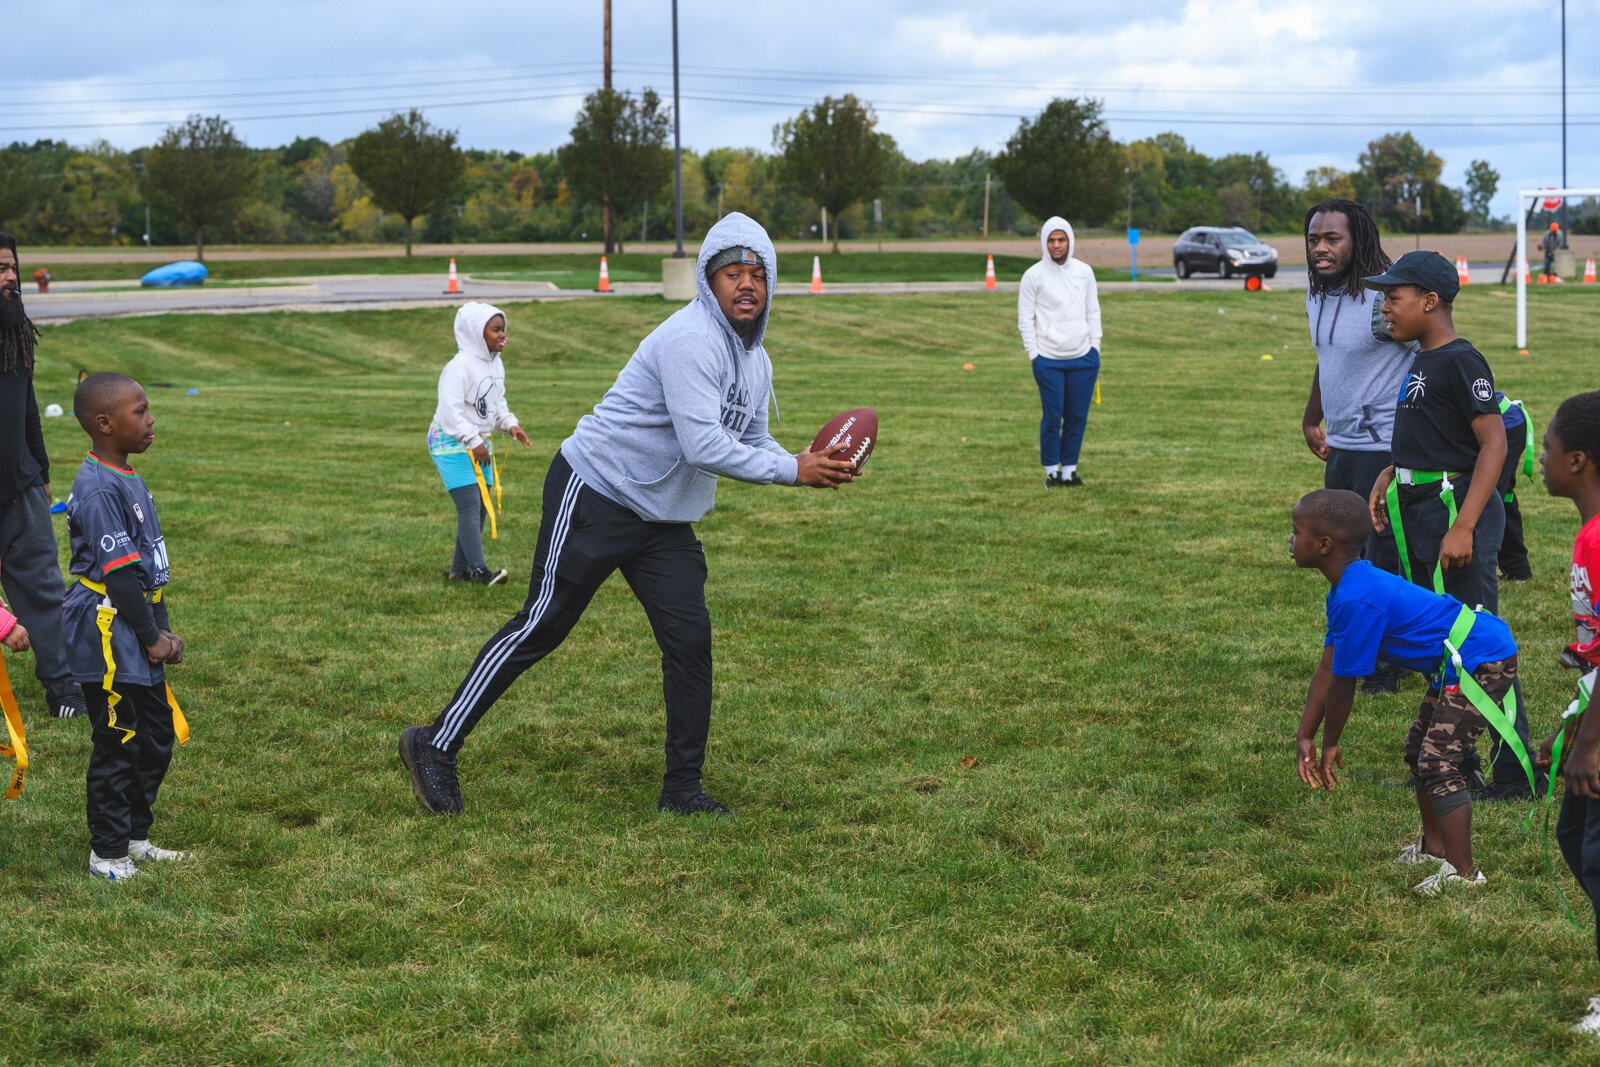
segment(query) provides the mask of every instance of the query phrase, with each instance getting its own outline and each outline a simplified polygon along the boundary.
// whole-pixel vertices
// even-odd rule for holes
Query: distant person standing
[[[39,335],[23,304],[15,237],[0,233],[0,560],[5,561],[0,580],[9,603],[31,638],[37,676],[44,688],[50,714],[63,719],[86,712],[81,689],[70,677],[62,635],[62,608],[64,589],[50,509],[49,466],[33,384],[34,348]]]
[[[1362,206],[1345,199],[1329,199],[1310,208],[1304,221],[1308,275],[1307,312],[1312,340],[1318,359],[1303,417],[1303,435],[1312,453],[1325,462],[1324,488],[1349,490],[1368,497],[1379,474],[1391,465],[1391,437],[1399,391],[1414,356],[1414,347],[1398,343],[1390,336],[1381,312],[1382,296],[1364,288],[1362,277],[1384,272],[1392,262],[1383,252],[1375,223]],[[1363,555],[1382,571],[1400,573],[1400,563],[1392,530],[1370,535]],[[1399,692],[1398,674],[1391,665],[1381,662],[1374,674],[1362,683],[1367,693]]]
[[[1093,269],[1072,257],[1075,235],[1066,220],[1058,216],[1049,218],[1040,230],[1042,258],[1025,272],[1019,289],[1018,328],[1040,392],[1042,411],[1040,446],[1046,488],[1080,487],[1084,484],[1076,469],[1100,366],[1101,315]]]
[[[1559,276],[1555,273],[1554,264],[1555,255],[1563,244],[1559,223],[1552,221],[1541,241],[1540,246],[1544,253],[1543,275],[1545,279],[1559,280]]]

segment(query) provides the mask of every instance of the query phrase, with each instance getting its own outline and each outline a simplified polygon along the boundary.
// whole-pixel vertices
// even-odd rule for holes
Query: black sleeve
[[[141,645],[148,647],[156,643],[161,636],[150,606],[144,599],[135,568],[124,567],[107,574],[105,580],[108,597],[122,619],[131,626]]]
[[[161,630],[170,630],[167,608],[163,601],[152,604],[151,607],[156,626]]]
[[[1499,409],[1494,397],[1495,387],[1492,373],[1486,361],[1475,349],[1469,349],[1451,361],[1452,390],[1457,408],[1469,421],[1481,414],[1499,414]]]
[[[27,445],[39,468],[41,481],[47,485],[50,481],[49,472],[49,461],[44,440],[38,407],[31,377],[27,385],[24,427]]]

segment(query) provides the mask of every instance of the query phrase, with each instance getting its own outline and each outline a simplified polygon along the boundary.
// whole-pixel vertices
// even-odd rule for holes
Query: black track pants
[[[665,792],[692,791],[699,786],[709,725],[712,687],[711,628],[704,592],[707,571],[703,552],[690,523],[650,523],[585,486],[558,452],[545,480],[542,518],[526,603],[480,651],[470,671],[433,725],[433,744],[442,751],[456,753],[475,725],[515,679],[562,643],[604,580],[619,569],[646,612],[662,654],[663,686],[667,718]]]
[[[98,684],[82,686],[92,726],[92,747],[87,776],[87,820],[92,850],[102,858],[113,859],[127,856],[129,840],[148,840],[157,795],[171,760],[175,737],[172,712],[163,687],[115,683],[121,698],[115,708],[117,727],[109,726],[108,695]],[[124,741],[128,729],[135,731],[132,737]]]

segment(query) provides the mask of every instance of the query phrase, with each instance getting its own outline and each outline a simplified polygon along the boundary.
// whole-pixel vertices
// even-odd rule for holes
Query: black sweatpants
[[[1443,590],[1470,608],[1482,607],[1498,615],[1498,586],[1497,567],[1504,530],[1504,503],[1498,492],[1491,492],[1473,532],[1472,558],[1467,566],[1442,570]],[[1434,570],[1439,558],[1442,541],[1450,526],[1448,510],[1440,495],[1440,484],[1397,487],[1412,582],[1432,590]],[[1471,475],[1463,474],[1452,482],[1458,510],[1470,490]]]
[[[709,725],[712,690],[711,628],[704,593],[707,571],[703,551],[690,523],[650,523],[585,486],[558,452],[544,483],[542,520],[532,567],[528,597],[522,608],[481,649],[469,673],[432,726],[432,743],[447,754],[459,751],[467,735],[514,680],[561,644],[605,579],[619,569],[646,612],[661,653],[667,724],[664,793],[689,792],[699,787]]]
[[[1596,917],[1597,955],[1600,955],[1600,801],[1591,801],[1566,792],[1556,828],[1556,838],[1567,865],[1589,898]]]
[[[1369,497],[1379,475],[1391,465],[1392,459],[1389,451],[1357,451],[1330,447],[1324,471],[1324,488],[1349,490],[1358,493],[1364,500]],[[1402,573],[1393,530],[1375,531],[1370,534],[1362,556],[1379,569],[1395,575]]]
[[[1532,577],[1528,551],[1524,539],[1522,518],[1515,490],[1517,475],[1523,462],[1529,425],[1524,423],[1507,431],[1507,456],[1498,486],[1505,510],[1504,535],[1498,557],[1500,572],[1509,578],[1524,579]]]
[[[157,795],[171,760],[175,737],[172,712],[164,688],[120,683],[115,684],[121,699],[116,706],[117,727],[110,726],[108,695],[98,684],[82,686],[92,726],[92,747],[87,776],[87,822],[92,850],[102,858],[113,859],[127,856],[129,840],[148,840]]]

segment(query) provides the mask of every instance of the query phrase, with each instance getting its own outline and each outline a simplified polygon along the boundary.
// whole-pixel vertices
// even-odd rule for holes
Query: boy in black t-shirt
[[[1374,522],[1380,529],[1393,527],[1405,572],[1412,581],[1494,613],[1498,608],[1497,562],[1504,531],[1504,504],[1496,488],[1506,457],[1507,442],[1491,370],[1483,356],[1454,330],[1450,306],[1460,287],[1454,267],[1438,253],[1418,251],[1405,254],[1385,273],[1363,279],[1366,286],[1386,293],[1382,313],[1397,341],[1421,344],[1398,398],[1392,441],[1393,466],[1379,475],[1368,500]]]

